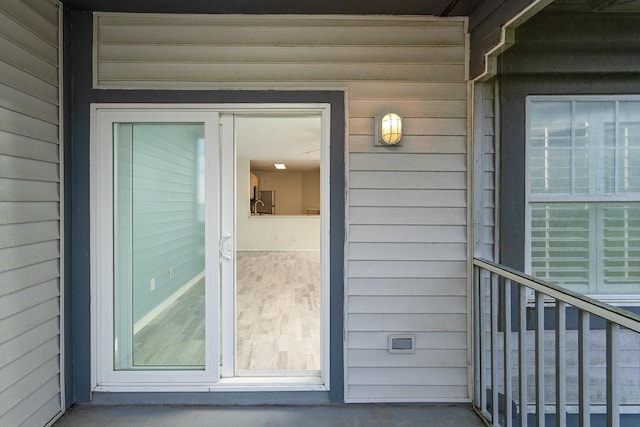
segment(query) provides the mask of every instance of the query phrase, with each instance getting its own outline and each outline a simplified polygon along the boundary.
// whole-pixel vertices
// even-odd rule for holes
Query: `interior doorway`
[[[298,114],[292,115],[262,114],[237,115],[235,120],[236,168],[236,373],[240,376],[319,376],[321,368],[321,315],[322,263],[321,255],[322,119],[320,114]]]

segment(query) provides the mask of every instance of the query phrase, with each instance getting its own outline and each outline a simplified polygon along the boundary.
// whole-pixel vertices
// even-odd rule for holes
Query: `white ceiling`
[[[251,160],[251,170],[275,170],[274,163],[286,163],[287,170],[294,171],[320,168],[321,119],[320,115],[308,116],[246,116],[242,115],[236,117],[236,153],[239,158],[247,158]]]

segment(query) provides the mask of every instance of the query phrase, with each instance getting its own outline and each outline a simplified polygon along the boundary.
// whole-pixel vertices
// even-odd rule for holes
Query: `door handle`
[[[220,254],[224,259],[229,260],[233,259],[232,252],[233,254],[232,238],[232,234],[228,233],[223,236],[219,243],[219,250]]]

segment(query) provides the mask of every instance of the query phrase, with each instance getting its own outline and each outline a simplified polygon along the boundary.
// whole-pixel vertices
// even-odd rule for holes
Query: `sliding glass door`
[[[326,389],[324,374],[328,369],[328,287],[323,284],[328,278],[328,190],[328,169],[319,165],[328,159],[327,106],[319,106],[230,108],[163,106],[94,106],[91,170],[92,287],[94,391],[213,391],[231,387],[264,388],[265,384],[291,390]],[[308,200],[308,207],[293,214],[259,216],[250,209],[251,198],[248,194],[252,162],[286,161],[291,171],[276,176],[289,182],[298,182],[299,192],[279,189],[280,202]],[[242,268],[243,277],[260,274],[261,280],[245,280],[251,299],[240,288],[236,268]],[[279,142],[279,152],[269,140],[265,126],[280,130],[272,139]],[[287,262],[277,271],[271,264],[286,255]],[[269,179],[275,182],[275,174],[262,179],[263,190],[267,193]],[[269,280],[262,271],[284,273]],[[303,176],[314,182],[302,192]],[[249,327],[240,321],[251,316]],[[271,316],[268,311],[278,311],[278,317]],[[243,129],[244,145],[239,142]]]
[[[113,124],[113,208],[114,230],[113,240],[114,276],[114,370],[157,369],[205,369],[205,254],[204,123],[135,123],[119,122]]]
[[[219,377],[220,262],[218,256],[220,236],[220,165],[219,114],[215,112],[157,111],[123,111],[108,109],[96,112],[97,142],[93,149],[95,173],[94,212],[100,219],[95,221],[94,234],[98,255],[95,270],[99,271],[97,336],[99,351],[100,378],[102,383],[216,382]]]

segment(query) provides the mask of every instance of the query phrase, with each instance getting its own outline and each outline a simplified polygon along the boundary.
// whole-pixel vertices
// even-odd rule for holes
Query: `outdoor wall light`
[[[402,119],[397,113],[388,113],[380,117],[376,117],[376,134],[375,145],[399,145],[402,137]]]

